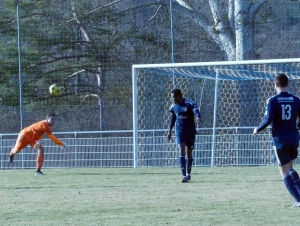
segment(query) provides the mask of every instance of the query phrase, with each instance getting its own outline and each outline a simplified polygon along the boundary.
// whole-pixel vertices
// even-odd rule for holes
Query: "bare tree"
[[[219,46],[221,50],[225,52],[227,60],[240,60],[253,59],[255,55],[254,46],[254,29],[256,16],[261,8],[271,0],[189,0],[172,0],[174,13],[183,17],[191,19],[207,33],[215,43]],[[163,5],[167,8],[170,2],[169,0],[144,0],[126,10],[131,10],[138,7],[145,7],[155,5]]]

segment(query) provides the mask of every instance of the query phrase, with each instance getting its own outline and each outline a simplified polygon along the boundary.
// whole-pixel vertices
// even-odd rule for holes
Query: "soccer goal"
[[[172,101],[170,93],[173,88],[180,88],[183,92],[184,97],[193,99],[198,104],[202,117],[202,122],[198,124],[194,153],[194,166],[236,166],[267,165],[274,164],[274,158],[272,146],[271,132],[269,128],[257,136],[252,136],[253,129],[260,123],[264,115],[265,106],[268,98],[276,93],[273,82],[274,75],[280,72],[287,74],[290,80],[289,92],[298,96],[300,89],[300,59],[281,59],[275,60],[239,61],[221,62],[197,63],[156,64],[142,65],[133,65],[132,70],[133,95],[134,167],[143,166],[170,166],[177,165],[178,154],[173,133],[173,139],[169,142],[166,138],[167,130],[169,126],[170,116],[169,111]]]

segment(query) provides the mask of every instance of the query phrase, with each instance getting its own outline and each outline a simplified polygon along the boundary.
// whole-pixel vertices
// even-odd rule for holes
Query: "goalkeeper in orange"
[[[38,152],[36,160],[36,176],[43,175],[44,175],[41,171],[42,165],[43,167],[44,157],[44,148],[42,144],[42,138],[44,134],[48,134],[46,135],[56,144],[61,146],[63,150],[66,150],[66,144],[64,143],[53,135],[50,127],[54,125],[55,124],[56,116],[56,115],[52,113],[47,115],[46,119],[33,124],[28,127],[24,128],[18,135],[18,137],[15,146],[11,149],[10,154],[10,163],[14,162],[13,161],[14,156],[29,145],[35,150],[39,151]]]

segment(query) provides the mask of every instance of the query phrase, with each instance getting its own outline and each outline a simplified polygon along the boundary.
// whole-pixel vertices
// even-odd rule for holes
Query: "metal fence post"
[[[214,158],[215,158],[216,139],[216,132],[217,116],[216,118],[217,111],[217,107],[218,101],[217,103],[218,91],[219,73],[218,69],[216,69],[215,89],[214,106],[213,124],[213,129],[212,146],[211,162],[211,166],[212,168],[215,164]]]
[[[235,143],[236,157],[236,165],[239,166],[239,149],[238,151],[239,143],[238,132],[238,128],[236,128],[235,133]]]
[[[75,143],[74,141],[75,145],[74,150],[75,166],[77,169],[78,165],[78,154],[77,145],[78,147],[77,140],[77,132],[75,132],[74,135]]]
[[[3,137],[1,133],[0,138],[0,155],[1,169],[3,169],[3,163],[2,159],[3,151],[4,147],[3,149]]]

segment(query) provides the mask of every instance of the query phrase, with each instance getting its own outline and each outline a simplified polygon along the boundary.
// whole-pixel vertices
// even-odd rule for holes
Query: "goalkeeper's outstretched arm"
[[[53,134],[49,134],[48,137],[56,144],[62,146],[62,148],[66,148],[66,144],[60,140],[55,136]]]

